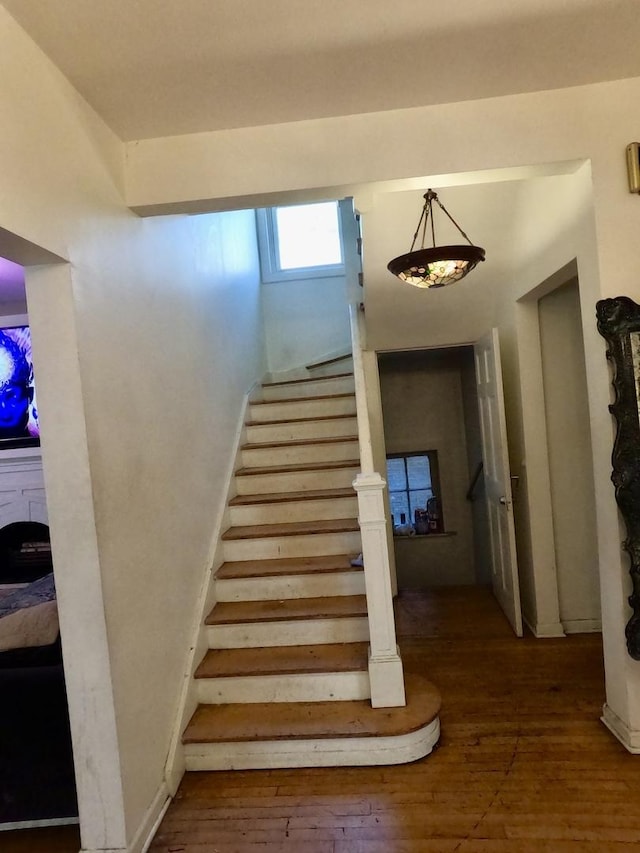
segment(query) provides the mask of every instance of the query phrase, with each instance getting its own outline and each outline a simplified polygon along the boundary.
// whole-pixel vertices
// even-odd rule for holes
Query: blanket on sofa
[[[57,605],[53,574],[51,573],[0,598],[0,652],[15,649],[49,645],[55,641],[59,632]]]

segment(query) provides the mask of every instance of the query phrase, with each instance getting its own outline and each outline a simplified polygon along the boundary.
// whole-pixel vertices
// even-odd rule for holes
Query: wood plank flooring
[[[628,754],[598,721],[604,696],[600,635],[584,635],[555,640],[516,639],[488,590],[452,588],[400,596],[397,606],[400,643],[407,673],[423,673],[437,685],[443,695],[441,745],[431,757],[413,764],[390,767],[228,772],[187,775],[150,848],[150,853],[449,853],[630,853],[640,842],[640,759]]]
[[[488,591],[475,588],[447,588],[424,594],[402,594],[397,604],[399,637],[406,672],[425,675],[437,685],[443,696],[441,745],[431,757],[411,764],[390,767],[196,773],[186,775],[148,853],[452,853],[630,853],[640,846],[640,757],[629,755],[599,722],[604,693],[600,635],[576,635],[563,639],[516,639]],[[77,846],[55,846],[47,840],[21,847],[2,833],[0,843],[3,853],[21,853],[26,850],[77,853]]]

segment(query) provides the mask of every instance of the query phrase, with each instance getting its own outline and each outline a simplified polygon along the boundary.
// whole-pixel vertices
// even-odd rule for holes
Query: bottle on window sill
[[[437,497],[432,497],[427,502],[426,508],[427,510],[427,519],[429,531],[431,533],[443,533],[442,516],[440,509],[440,505]]]

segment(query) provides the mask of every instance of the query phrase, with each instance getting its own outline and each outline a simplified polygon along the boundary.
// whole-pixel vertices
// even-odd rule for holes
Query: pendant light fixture
[[[415,234],[409,252],[390,261],[387,268],[401,280],[420,288],[441,287],[460,280],[473,270],[479,262],[485,260],[485,250],[472,244],[468,236],[448,212],[433,190],[429,189],[424,196],[425,201]],[[444,212],[469,245],[456,245],[436,246],[435,229],[433,213],[433,201]],[[428,223],[430,223],[432,242],[432,248],[424,248]],[[421,247],[413,251],[420,234]]]

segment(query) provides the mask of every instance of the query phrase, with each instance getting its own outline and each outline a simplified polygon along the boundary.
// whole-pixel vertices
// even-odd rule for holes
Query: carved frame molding
[[[611,479],[615,487],[615,497],[626,526],[627,537],[622,544],[630,559],[630,573],[632,581],[632,593],[628,600],[633,613],[625,628],[628,653],[635,660],[640,660],[640,306],[628,297],[623,296],[599,301],[596,305],[597,329],[607,342],[607,358],[614,365],[613,384],[615,391],[615,401],[608,407],[618,423],[612,454],[612,470]]]

